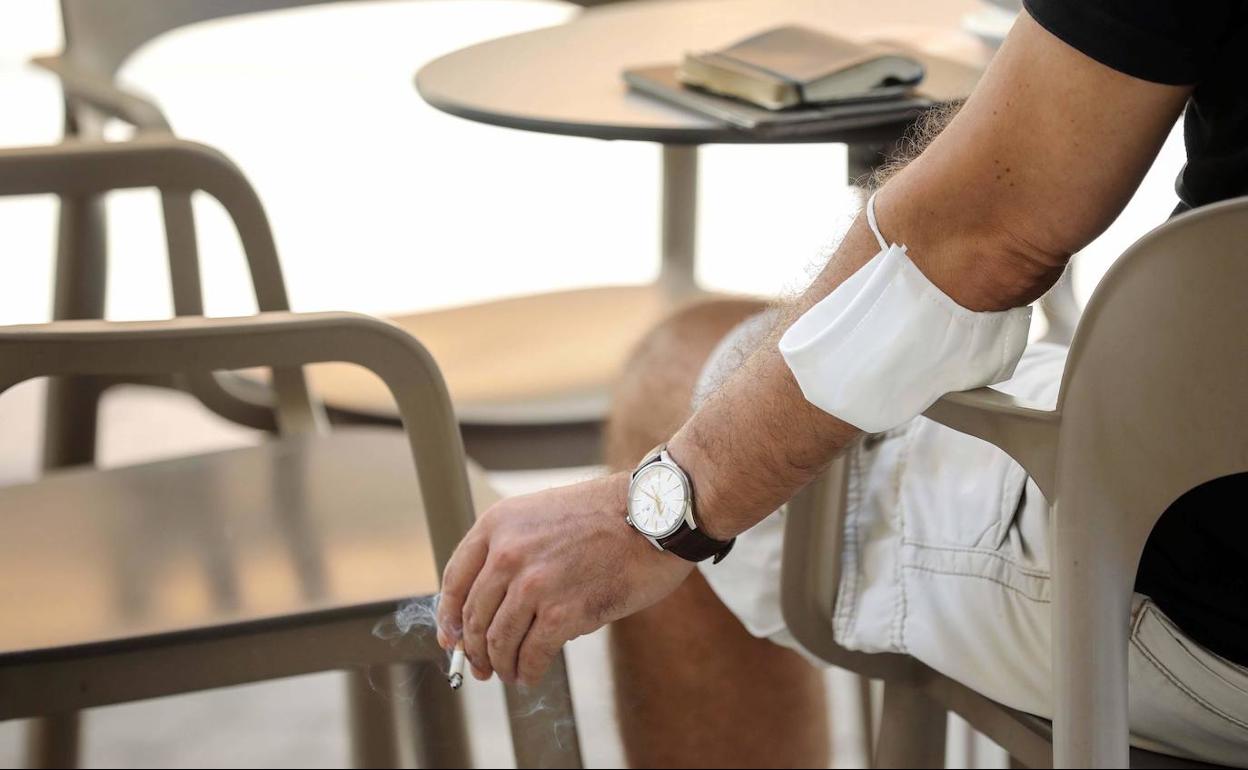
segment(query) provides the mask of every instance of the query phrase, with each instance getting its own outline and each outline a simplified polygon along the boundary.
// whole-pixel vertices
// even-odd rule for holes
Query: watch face
[[[634,526],[643,533],[652,537],[662,537],[674,532],[684,517],[688,501],[688,495],[683,477],[670,466],[660,463],[656,463],[640,471],[631,485],[628,507],[631,520]]]

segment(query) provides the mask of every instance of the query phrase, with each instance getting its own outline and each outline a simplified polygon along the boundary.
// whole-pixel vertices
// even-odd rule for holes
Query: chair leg
[[[560,652],[547,675],[540,684],[533,688],[507,687],[505,691],[517,768],[581,768],[582,762],[564,655]]]
[[[56,320],[102,318],[104,314],[106,275],[105,215],[102,197],[63,198],[60,203],[53,313]],[[48,382],[45,404],[43,467],[49,469],[94,463],[97,417],[101,388],[98,382],[85,378],[54,378]],[[34,720],[28,729],[27,746],[29,766],[71,768],[78,764],[81,717],[75,713],[63,713]]]
[[[63,714],[49,715],[32,721],[27,729],[27,768],[73,768],[78,766],[80,739],[80,721],[78,712],[68,712]]]
[[[859,689],[858,697],[862,735],[862,754],[866,767],[870,768],[874,767],[876,727],[871,678],[858,675],[856,677]]]
[[[972,768],[978,767],[978,732],[966,722],[961,721],[955,734],[962,744],[963,763],[965,767]]]
[[[43,468],[50,469],[93,464],[95,457],[98,408],[102,393],[100,384],[89,378],[51,378],[47,385],[45,404]]]
[[[462,705],[463,694],[454,692],[449,687],[445,676],[438,664],[431,662],[411,663],[410,707],[413,742],[416,766],[423,768],[459,768],[472,766],[471,751],[468,741]]]
[[[347,681],[352,757],[353,766],[359,768],[394,768],[399,766],[399,759],[390,672],[389,666],[376,666],[360,671],[349,671]],[[382,683],[378,690],[374,688],[374,683]]]
[[[881,724],[875,766],[879,768],[944,768],[947,712],[917,687],[904,683],[889,682],[885,684]]]
[[[61,198],[59,212],[53,307],[55,320],[104,318],[107,269],[104,200],[98,196],[88,198]],[[83,378],[57,378],[49,382],[45,409],[44,468],[57,468],[94,462],[96,419],[100,388],[99,384]]]

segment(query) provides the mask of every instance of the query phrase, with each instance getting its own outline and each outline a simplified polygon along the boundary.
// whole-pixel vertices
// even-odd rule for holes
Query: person
[[[922,276],[966,312],[985,313],[1023,307],[1040,297],[1061,275],[1070,257],[1103,231],[1124,207],[1184,109],[1188,161],[1177,183],[1180,211],[1248,193],[1248,91],[1241,82],[1248,43],[1248,6],[1233,1],[1140,3],[1129,0],[1030,0],[969,99],[915,158],[874,192],[874,229],[860,214],[814,282],[796,298],[769,309],[745,300],[699,305],[675,315],[642,342],[619,385],[607,438],[609,476],[500,502],[482,515],[446,566],[438,615],[439,641],[448,648],[462,638],[474,675],[528,683],[538,680],[566,641],[610,623],[618,713],[629,762],[636,766],[827,766],[828,720],[821,678],[785,628],[777,605],[782,506],[842,451],[849,453],[850,482],[842,582],[837,588],[836,639],[851,650],[903,652],[1008,706],[1047,717],[1050,704],[1048,505],[1020,467],[996,449],[918,417],[871,436],[810,402],[778,347],[783,334],[891,243],[904,244]],[[1130,660],[1132,741],[1165,752],[1236,764],[1248,749],[1248,609],[1242,598],[1248,539],[1244,518],[1219,515],[1226,488],[1166,513],[1148,544],[1137,581]],[[633,485],[632,468],[653,465],[656,444],[687,479],[698,535],[657,549],[643,533],[673,487]],[[1065,351],[1033,344],[1001,388],[1036,402],[1054,399]],[[827,371],[857,372],[858,360],[832,360]],[[886,375],[864,385],[894,392]]]

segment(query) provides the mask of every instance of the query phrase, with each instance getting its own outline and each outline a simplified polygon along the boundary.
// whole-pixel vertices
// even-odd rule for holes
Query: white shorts
[[[921,417],[887,433],[868,436],[849,450],[850,472],[841,577],[834,620],[835,640],[848,650],[905,653],[998,702],[1027,713],[1051,717],[1049,507],[1021,467],[995,447]],[[1213,654],[1185,636],[1146,596],[1135,596],[1129,657],[1132,742],[1145,748],[1239,767],[1248,755],[1248,670]],[[740,536],[731,555],[719,565],[702,564],[703,573],[717,595],[752,634],[804,652],[785,626],[779,601],[784,509]],[[1012,379],[997,388],[1041,404],[1054,404],[1067,349],[1036,343],[1026,351]],[[765,312],[739,325],[721,342],[704,367],[694,398],[696,406],[734,370],[774,324],[773,314]]]

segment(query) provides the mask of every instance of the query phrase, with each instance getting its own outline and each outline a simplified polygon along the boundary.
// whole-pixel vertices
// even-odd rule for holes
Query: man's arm
[[[1038,297],[1056,280],[1070,255],[1102,231],[1122,209],[1149,166],[1188,95],[1189,88],[1153,84],[1121,74],[1068,47],[1023,14],[966,105],[932,144],[876,194],[879,226],[890,241],[908,245],[911,258],[934,284],[967,309],[996,310],[1020,306]],[[693,567],[672,554],[658,552],[623,523],[628,474],[622,474],[502,502],[484,514],[447,564],[438,616],[440,642],[448,648],[462,637],[475,674],[483,678],[495,670],[506,680],[536,681],[565,641],[653,604],[681,583]],[[813,479],[858,431],[806,402],[775,344],[781,331],[877,254],[878,245],[860,216],[824,270],[788,310],[777,330],[671,440],[668,449],[693,480],[699,525],[716,538],[732,537],[760,521]]]
[[[888,241],[907,244],[910,257],[929,279],[960,304],[972,310],[1001,310],[1024,305],[1041,296],[1057,280],[1070,257],[1104,230],[1122,210],[1146,172],[1186,100],[1189,88],[1154,84],[1119,73],[1070,48],[1023,14],[972,96],[932,143],[876,193],[877,221]],[[807,402],[775,346],[780,332],[875,255],[879,247],[861,215],[820,275],[790,307],[770,339],[757,350],[738,373],[694,415],[671,442],[669,450],[697,484],[700,525],[717,538],[733,537],[759,521],[811,481],[858,431]]]

